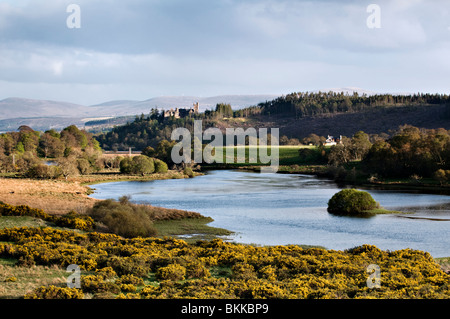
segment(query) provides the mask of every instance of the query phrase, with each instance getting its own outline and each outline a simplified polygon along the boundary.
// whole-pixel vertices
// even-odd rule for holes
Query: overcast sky
[[[0,0],[0,99],[12,97],[58,100],[89,105],[117,99],[142,100],[158,96],[176,96],[180,95],[209,96],[229,94],[278,94],[346,87],[357,87],[376,92],[411,92],[450,93],[450,0],[335,1],[299,0],[270,1],[244,0],[14,0]],[[69,4],[78,4],[81,10],[80,28],[67,28],[67,18],[72,14],[67,12]],[[367,8],[372,2],[381,8],[380,28],[369,28]]]

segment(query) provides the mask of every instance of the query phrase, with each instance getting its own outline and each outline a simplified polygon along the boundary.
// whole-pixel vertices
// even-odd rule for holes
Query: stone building
[[[168,110],[163,112],[164,118],[174,117],[175,118],[182,118],[187,117],[192,114],[198,114],[199,112],[199,102],[193,103],[193,107],[189,108],[177,108]]]

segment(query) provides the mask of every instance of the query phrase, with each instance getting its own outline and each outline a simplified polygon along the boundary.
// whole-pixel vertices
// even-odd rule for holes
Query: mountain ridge
[[[10,119],[27,118],[64,117],[89,117],[120,116],[133,115],[150,112],[151,108],[186,108],[191,107],[193,103],[200,102],[200,110],[203,111],[209,108],[213,108],[218,103],[230,103],[233,107],[237,109],[257,104],[264,101],[278,97],[278,95],[224,95],[207,97],[185,96],[168,96],[156,97],[141,101],[135,100],[113,100],[94,105],[84,105],[61,101],[33,99],[16,97],[10,97],[0,100],[0,120]]]
[[[119,125],[136,115],[149,114],[152,108],[164,109],[179,108],[190,108],[194,103],[199,102],[201,112],[214,109],[217,103],[226,103],[231,105],[234,110],[256,105],[285,96],[284,94],[252,94],[242,95],[221,95],[205,97],[199,96],[163,96],[155,97],[144,100],[135,100],[121,99],[108,101],[93,105],[84,105],[61,101],[45,100],[15,97],[10,97],[0,100],[0,131],[16,130],[21,125],[27,125],[35,129],[44,131],[51,128],[60,129],[72,124],[82,127],[89,121],[110,118],[119,118],[115,125]],[[355,92],[360,96],[364,95],[368,96],[380,93],[355,87],[347,87],[309,91],[310,93],[325,92],[333,92],[351,95]]]

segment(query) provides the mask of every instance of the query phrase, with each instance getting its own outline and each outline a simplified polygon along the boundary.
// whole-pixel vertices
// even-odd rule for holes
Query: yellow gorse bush
[[[43,286],[26,298],[60,298],[79,297],[85,294],[100,296],[127,298],[435,298],[450,298],[450,276],[441,270],[429,253],[408,249],[393,251],[383,251],[372,245],[365,245],[344,251],[327,250],[318,248],[303,249],[296,245],[284,246],[259,247],[225,242],[219,239],[191,244],[173,238],[136,238],[126,239],[116,235],[91,232],[83,234],[72,231],[49,228],[22,228],[0,229],[0,257],[14,258],[25,264],[54,265],[65,267],[70,264],[77,264],[87,274],[81,276],[81,288],[76,295],[72,290],[64,290]],[[367,288],[367,267],[371,264],[377,264],[381,270],[381,288]]]
[[[44,212],[43,210],[34,208],[24,205],[15,206],[0,202],[0,216],[28,216],[38,218],[50,222],[54,223],[58,226],[87,231],[94,229],[95,225],[94,220],[90,216],[77,214],[77,213],[73,211],[61,216],[50,215]]]
[[[26,299],[83,299],[84,295],[82,291],[78,289],[74,288],[70,288],[58,287],[51,285],[47,287],[41,287],[37,288],[34,292],[27,294],[23,297]]]

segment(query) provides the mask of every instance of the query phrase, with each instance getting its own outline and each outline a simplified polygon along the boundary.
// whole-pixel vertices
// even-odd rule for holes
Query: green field
[[[257,166],[271,163],[261,163],[260,158],[261,151],[271,157],[272,147],[270,146],[266,147],[258,146],[231,146],[229,147],[225,147],[217,148],[216,152],[222,151],[223,155],[223,164],[240,165],[253,165]],[[299,153],[299,149],[304,148],[312,148],[315,146],[292,146],[277,146],[278,155],[279,161],[279,165],[290,165],[299,164],[300,160]],[[237,156],[241,151],[244,156],[245,160],[243,161]],[[256,155],[255,160],[250,161],[250,156],[252,153]],[[226,152],[230,153],[230,149],[234,149],[233,155],[229,156]]]

